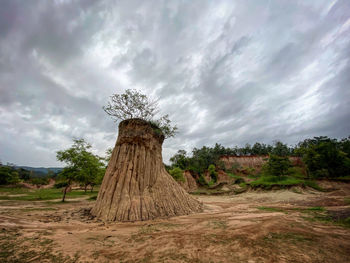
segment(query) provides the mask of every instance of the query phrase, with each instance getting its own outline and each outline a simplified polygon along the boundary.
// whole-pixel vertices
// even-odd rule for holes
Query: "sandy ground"
[[[84,200],[80,200],[63,204],[44,202],[0,201],[0,262],[250,262],[350,262],[350,229],[324,219],[332,215],[349,216],[350,185],[338,183],[323,185],[330,190],[326,193],[303,189],[281,190],[270,192],[249,192],[232,196],[194,196],[204,203],[205,209],[203,213],[151,221],[124,223],[103,223],[89,217],[88,211],[94,202]],[[327,211],[317,208],[309,208],[323,206]]]

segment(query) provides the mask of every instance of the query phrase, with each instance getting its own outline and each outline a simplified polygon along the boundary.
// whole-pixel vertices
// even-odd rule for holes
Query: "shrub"
[[[210,187],[214,185],[216,183],[212,180],[211,179],[208,183],[209,188]]]
[[[263,172],[265,175],[280,176],[286,175],[288,170],[291,166],[291,163],[288,157],[284,156],[280,156],[272,154],[270,154],[269,157],[268,161],[263,165]]]
[[[213,182],[216,183],[218,178],[217,175],[219,174],[216,172],[216,168],[215,165],[211,164],[210,166],[209,164],[208,170],[209,174],[212,179]]]
[[[302,167],[290,167],[287,172],[287,174],[296,178],[305,178],[304,170],[305,171]]]
[[[299,148],[296,149],[296,151],[302,158],[308,169],[308,173],[310,177],[317,178],[334,178],[342,176],[350,175],[350,159],[348,155],[341,150],[346,150],[345,144],[346,140],[339,142],[335,139],[331,139],[327,137],[321,136],[323,137],[316,137],[313,139],[308,139],[303,142],[299,143]]]
[[[184,176],[183,175],[183,170],[178,167],[176,167],[172,169],[169,172],[169,174],[177,181],[179,181],[184,182],[185,180]]]
[[[208,184],[205,179],[203,175],[200,175],[198,181],[198,183],[202,186],[208,186]]]
[[[58,182],[54,184],[54,188],[62,188],[67,186],[69,184],[66,182]]]
[[[13,185],[17,184],[20,180],[19,179],[19,175],[15,168],[8,166],[4,166],[0,165],[0,185],[5,185],[9,184]]]
[[[49,182],[48,178],[44,178],[46,177],[42,178],[37,177],[30,179],[30,182],[34,185],[38,186],[43,185],[47,185]]]

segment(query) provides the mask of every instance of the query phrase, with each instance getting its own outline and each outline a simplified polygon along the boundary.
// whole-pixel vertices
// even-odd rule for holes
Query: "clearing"
[[[55,200],[33,201],[21,192],[10,191],[8,200],[0,200],[0,262],[212,262],[350,262],[350,184],[340,183],[319,182],[328,192],[321,192],[309,189],[297,188],[286,190],[264,191],[253,191],[231,196],[209,196],[195,195],[194,197],[204,203],[204,212],[185,216],[148,221],[106,224],[89,217],[89,210],[95,202],[87,199],[92,195],[79,194],[65,204]],[[7,193],[2,188],[2,195]]]

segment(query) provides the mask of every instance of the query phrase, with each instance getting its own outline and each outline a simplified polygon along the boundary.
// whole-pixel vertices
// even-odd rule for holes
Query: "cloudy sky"
[[[178,137],[165,141],[163,155],[165,161],[179,149],[190,150],[194,147],[209,146],[217,142],[227,146],[242,145],[258,141],[268,143],[278,139],[292,145],[305,138],[322,135],[339,138],[350,136],[350,0],[298,0],[184,1],[97,1],[93,0],[71,1],[29,1],[0,0],[0,158],[3,163],[10,162],[20,165],[43,166],[62,166],[55,159],[56,151],[70,146],[73,137],[82,137],[92,144],[96,154],[103,155],[106,148],[113,146],[117,135],[117,126],[102,109],[111,94],[123,92],[126,88],[134,88],[159,99],[162,113],[167,113],[179,129]]]

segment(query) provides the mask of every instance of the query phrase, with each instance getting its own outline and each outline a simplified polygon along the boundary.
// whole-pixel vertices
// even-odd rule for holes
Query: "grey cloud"
[[[117,133],[116,124],[101,110],[111,93],[120,92],[127,88],[137,88],[149,95],[159,97],[162,114],[168,113],[181,130],[178,136],[165,142],[163,155],[165,161],[180,148],[187,149],[220,143],[231,146],[259,141],[269,143],[278,139],[292,144],[308,137],[320,135],[343,137],[349,135],[349,63],[350,3],[346,0],[338,0],[333,5],[327,0],[311,2],[299,1],[188,1],[104,1],[4,1],[0,2],[0,121],[1,129],[0,160],[31,165],[57,165],[55,151],[70,146],[72,136],[83,137],[91,141],[98,154],[113,146]]]

